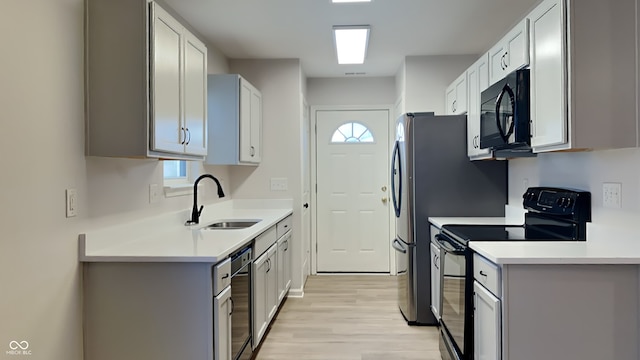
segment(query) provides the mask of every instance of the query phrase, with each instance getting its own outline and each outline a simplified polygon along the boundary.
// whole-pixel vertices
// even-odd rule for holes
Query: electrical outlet
[[[158,185],[159,184],[149,184],[149,202],[150,204],[157,203],[160,199],[160,189]]]
[[[271,191],[287,191],[288,189],[288,179],[286,178],[271,178],[270,181],[270,185]]]
[[[621,183],[603,183],[603,207],[610,208],[621,208]]]
[[[65,194],[66,192],[66,216],[67,218],[71,217],[75,217],[77,214],[77,204],[78,202],[77,193],[76,189],[66,189]]]

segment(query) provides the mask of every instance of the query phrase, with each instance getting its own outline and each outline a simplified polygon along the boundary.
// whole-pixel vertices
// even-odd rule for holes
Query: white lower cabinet
[[[474,360],[538,360],[543,359],[588,360],[617,359],[636,360],[640,358],[637,340],[640,335],[637,318],[640,313],[637,296],[640,286],[640,269],[637,265],[521,263],[510,263],[498,265],[474,253],[473,270],[474,277],[473,290],[473,344]]]
[[[262,254],[259,258],[254,261],[252,270],[253,276],[253,348],[256,349],[266,331],[274,312],[276,294],[275,283],[276,282],[275,271],[271,271],[275,265],[275,261],[276,248],[272,245],[269,249]]]
[[[291,238],[291,215],[267,230],[256,238],[254,245],[255,253],[259,255],[252,265],[253,315],[253,323],[252,346],[254,350],[258,347],[269,325],[274,318],[280,305],[286,296],[291,284],[291,253],[290,248]]]
[[[281,302],[285,297],[291,285],[291,270],[290,245],[291,233],[289,232],[280,238],[277,243],[277,261],[278,265],[277,267],[278,289],[278,302]]]
[[[221,293],[214,297],[213,302],[214,326],[214,360],[232,360],[231,329],[232,324],[231,319],[233,308],[231,297],[231,287],[227,286]]]
[[[474,332],[475,336],[474,341],[474,360],[501,360],[501,325],[500,300],[476,281],[474,281]]]
[[[441,278],[440,269],[440,249],[437,245],[432,242],[430,245],[431,249],[431,309],[435,317],[439,321],[441,317],[440,310],[441,307],[440,302],[441,286],[440,282]]]

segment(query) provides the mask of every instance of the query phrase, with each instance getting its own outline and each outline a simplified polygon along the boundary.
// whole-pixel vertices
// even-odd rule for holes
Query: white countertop
[[[129,223],[97,229],[79,235],[79,258],[81,262],[200,262],[215,263],[225,258],[292,213],[291,202],[280,208],[250,208],[234,206],[233,199],[222,203],[205,206],[199,225],[185,227],[184,222],[189,217],[186,211],[137,220]],[[223,220],[237,220],[239,219],[262,219],[257,224],[245,229],[223,230],[203,230],[206,225]]]
[[[631,221],[626,221],[606,226],[587,222],[587,241],[581,242],[502,241],[496,242],[486,241],[469,243],[471,249],[493,262],[500,265],[517,264],[640,264],[640,228],[633,228],[638,225]],[[439,228],[447,224],[490,225],[523,225],[524,210],[508,205],[505,208],[505,217],[429,217],[429,222]]]
[[[543,242],[531,241],[499,242],[468,242],[471,249],[493,262],[500,265],[517,264],[640,264],[640,232],[631,228],[623,229],[598,226],[587,223],[587,240],[583,242]]]

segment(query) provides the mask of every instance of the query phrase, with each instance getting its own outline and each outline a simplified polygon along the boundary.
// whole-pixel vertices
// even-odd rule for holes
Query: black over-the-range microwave
[[[481,93],[480,148],[490,148],[494,150],[514,150],[530,152],[530,86],[528,69],[520,69],[509,74],[503,79],[492,85]]]

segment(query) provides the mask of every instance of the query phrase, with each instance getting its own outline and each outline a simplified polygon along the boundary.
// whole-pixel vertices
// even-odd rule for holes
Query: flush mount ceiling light
[[[332,3],[347,3],[364,2],[370,2],[373,0],[332,0]]]
[[[334,37],[338,61],[338,64],[363,64],[366,54],[370,30],[370,26],[366,25],[359,26],[333,26]]]

